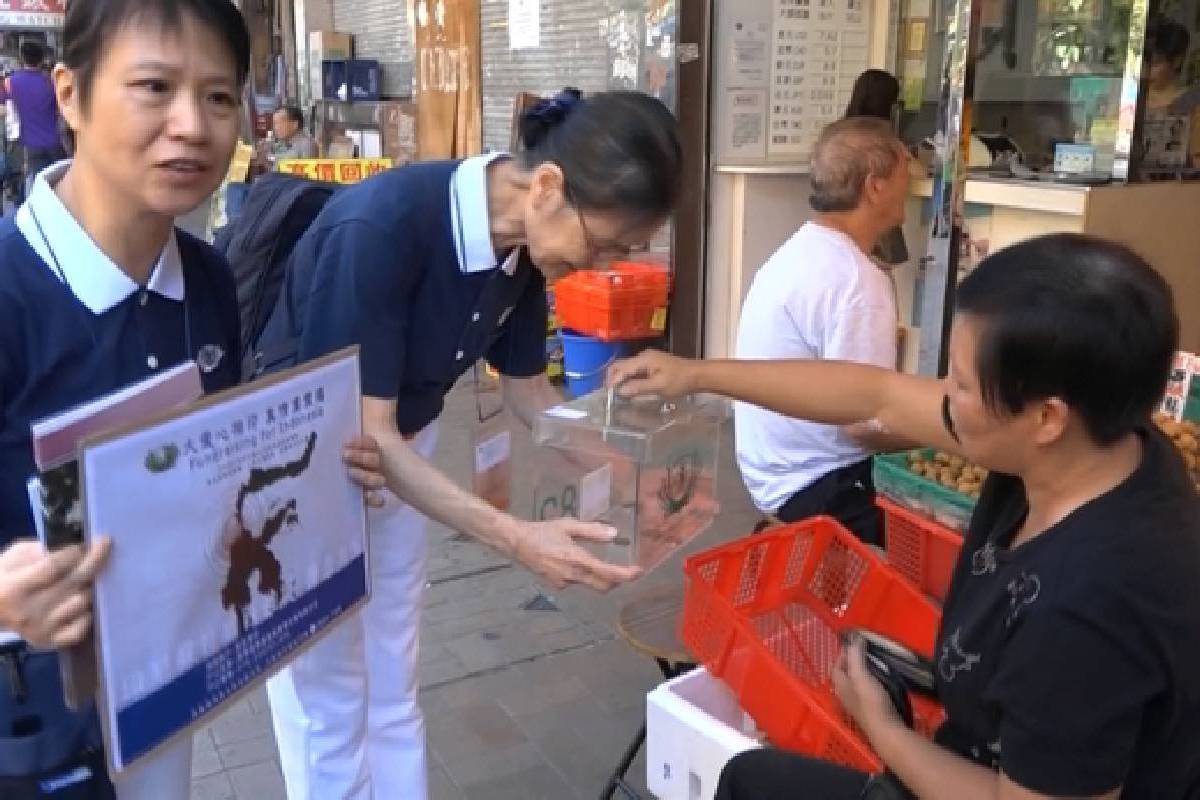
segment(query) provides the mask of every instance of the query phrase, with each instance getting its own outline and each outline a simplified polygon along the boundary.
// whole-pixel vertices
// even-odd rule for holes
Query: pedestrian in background
[[[883,70],[869,68],[856,79],[845,117],[863,116],[886,120],[895,127],[895,113],[900,91],[899,82],[893,75]],[[901,226],[895,226],[881,236],[872,253],[877,260],[886,265],[898,265],[908,261],[909,254]]]
[[[4,99],[11,99],[16,110],[20,128],[19,140],[25,151],[25,169],[23,198],[27,197],[37,175],[47,167],[66,158],[59,125],[60,117],[53,81],[43,68],[46,54],[44,46],[37,41],[27,40],[20,45],[22,66],[7,79],[4,88]]]
[[[298,106],[288,105],[277,110],[273,117],[273,139],[270,156],[273,163],[286,159],[312,159],[318,157],[318,149],[316,141],[304,131],[304,114]]]

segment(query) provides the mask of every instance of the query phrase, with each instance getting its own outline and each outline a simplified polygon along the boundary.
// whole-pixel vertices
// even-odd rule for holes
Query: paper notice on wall
[[[842,114],[850,97],[851,89],[857,76],[869,66],[870,21],[865,0],[828,0],[799,6],[786,0],[773,0],[774,30],[769,58],[773,68],[769,109],[767,150],[769,157],[785,157],[799,162],[809,159],[822,130]]]
[[[517,50],[538,48],[540,44],[540,0],[509,0],[508,24],[509,28],[510,49]]]
[[[722,149],[731,156],[737,158],[761,158],[765,156],[767,111],[765,90],[728,90],[726,107],[729,115],[729,123],[726,129],[728,138]]]
[[[743,88],[755,87],[766,88],[770,79],[770,24],[764,21],[760,22],[754,20],[737,18],[733,20],[730,33],[732,47],[730,52],[731,70],[730,85]]]

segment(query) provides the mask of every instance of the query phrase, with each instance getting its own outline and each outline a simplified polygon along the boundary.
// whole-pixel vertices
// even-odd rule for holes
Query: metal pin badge
[[[220,346],[209,344],[201,347],[198,352],[196,358],[196,362],[201,372],[206,374],[211,373],[217,369],[223,359],[225,352]]]

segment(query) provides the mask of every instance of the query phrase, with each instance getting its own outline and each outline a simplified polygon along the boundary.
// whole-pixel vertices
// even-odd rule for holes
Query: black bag
[[[79,754],[63,765],[35,776],[16,778],[0,777],[0,798],[7,800],[116,800],[114,788],[108,779],[102,753],[98,750],[88,750]]]
[[[108,778],[101,749],[99,726],[93,711],[77,714],[63,705],[58,658],[52,653],[28,651],[22,643],[0,647],[0,797],[4,800],[114,800],[113,788]]]
[[[239,356],[243,379],[253,378],[261,371],[254,349],[278,301],[292,253],[297,243],[339,187],[335,184],[319,182],[281,173],[272,173],[255,180],[239,217],[217,234],[215,245],[231,265],[237,288],[241,335]]]

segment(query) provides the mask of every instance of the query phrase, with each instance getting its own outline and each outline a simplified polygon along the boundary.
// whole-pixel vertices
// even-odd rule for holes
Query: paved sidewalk
[[[431,562],[421,650],[421,685],[431,753],[432,800],[595,800],[642,720],[645,693],[662,681],[655,663],[629,649],[614,633],[617,610],[628,595],[652,584],[679,579],[683,553],[634,586],[601,597],[578,589],[552,595],[525,571],[468,539],[436,525],[431,532]],[[281,800],[285,798],[265,694],[258,691],[196,736],[192,800]],[[746,496],[732,459],[732,436],[726,430],[720,484],[722,515],[688,552],[749,532],[758,518]],[[464,486],[468,483],[470,430],[475,411],[471,388],[464,383],[449,396],[436,462]],[[644,761],[640,757],[629,773],[635,786],[644,787]],[[516,464],[525,464],[530,445],[514,436]],[[519,479],[514,491],[519,503],[530,495]]]

